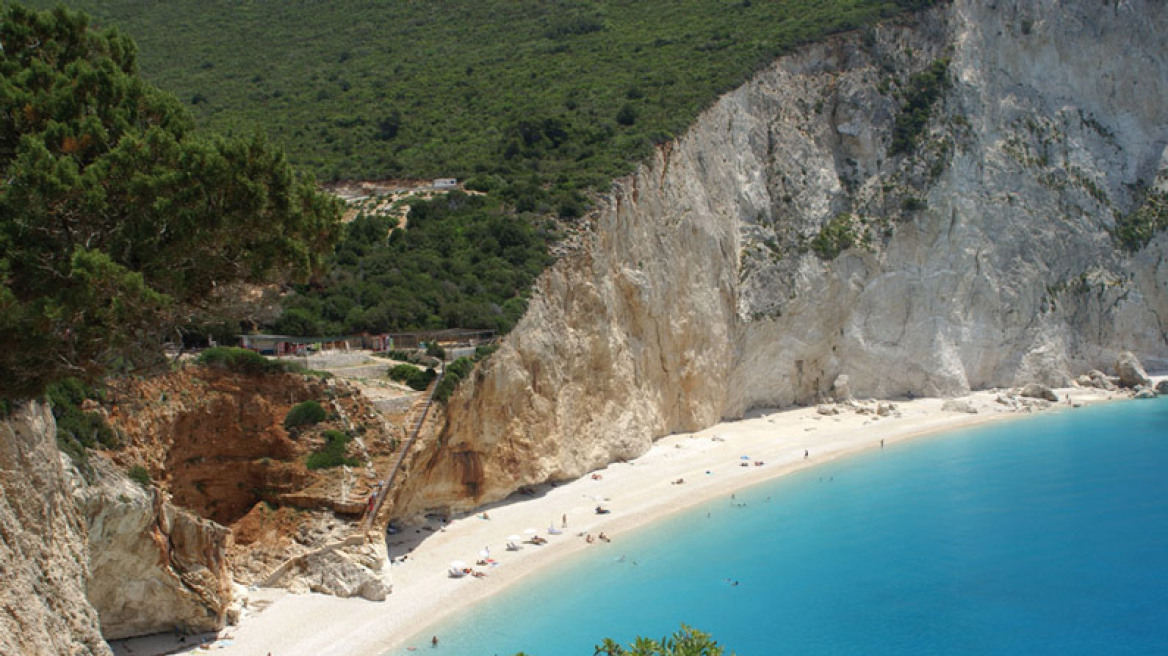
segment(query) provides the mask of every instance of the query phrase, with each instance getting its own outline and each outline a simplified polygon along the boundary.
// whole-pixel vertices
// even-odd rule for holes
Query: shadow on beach
[[[438,512],[428,512],[420,523],[406,523],[395,520],[390,522],[385,535],[387,554],[391,561],[396,562],[407,556],[434,534],[441,532],[451,521],[478,518],[482,521],[492,521],[484,518],[497,509],[543,497],[558,485],[557,483],[546,483],[541,485],[524,486],[504,499],[478,508],[473,512],[465,512],[448,515]]]

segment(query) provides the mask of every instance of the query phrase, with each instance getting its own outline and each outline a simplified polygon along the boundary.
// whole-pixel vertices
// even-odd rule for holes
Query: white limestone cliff
[[[86,526],[69,496],[65,473],[55,441],[55,422],[46,404],[30,402],[15,408],[11,416],[0,419],[0,574],[4,578],[0,590],[0,653],[27,656],[55,656],[60,653],[81,656],[108,656],[113,654],[101,637],[98,616],[85,597],[89,574],[85,550]]]
[[[100,616],[102,633],[107,640],[172,631],[198,633],[222,629],[233,594],[226,553],[231,530],[171,504],[157,488],[146,489],[130,480],[96,454],[91,457],[95,471],[91,482],[76,474],[72,479],[74,501],[88,524],[87,553],[91,577],[86,596]]]
[[[580,247],[543,274],[524,320],[450,401],[445,425],[420,452],[398,501],[397,515],[432,507],[467,508],[505,496],[522,485],[571,478],[617,459],[639,455],[661,434],[698,429],[757,407],[815,402],[842,373],[856,396],[960,395],[971,389],[1035,382],[1062,386],[1090,368],[1110,370],[1119,352],[1130,350],[1153,369],[1165,366],[1168,284],[1163,233],[1133,253],[1119,247],[1111,232],[1168,184],[1168,6],[1155,1],[956,0],[911,19],[802,48],[719,100],[688,132],[615,186],[592,217]],[[914,148],[898,154],[890,146],[915,74],[941,65],[947,84]],[[814,248],[826,225],[850,232],[854,246],[821,256]]]

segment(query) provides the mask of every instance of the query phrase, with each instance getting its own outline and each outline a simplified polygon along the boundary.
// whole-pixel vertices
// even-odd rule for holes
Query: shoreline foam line
[[[604,532],[616,542],[624,532],[721,496],[858,452],[892,446],[904,440],[967,428],[997,420],[1033,416],[996,402],[999,390],[973,392],[968,398],[978,414],[942,411],[943,400],[932,398],[896,402],[899,418],[860,414],[842,407],[839,415],[819,415],[815,407],[753,412],[745,419],[722,423],[698,432],[660,437],[646,454],[626,463],[616,463],[574,481],[557,485],[538,497],[500,503],[488,508],[490,519],[483,519],[481,512],[453,518],[444,530],[431,533],[401,562],[391,566],[392,593],[384,603],[314,594],[297,595],[263,589],[252,597],[265,605],[262,610],[248,612],[239,626],[225,629],[215,651],[222,654],[293,656],[379,656],[408,646],[404,642],[447,618],[582,549],[593,548],[579,534]],[[1068,388],[1055,390],[1060,400],[1056,406],[1070,410],[1075,405],[1127,398],[1126,394],[1094,389]],[[452,561],[475,562],[484,546],[499,565],[487,568],[487,578],[450,578],[447,573]],[[533,528],[550,540],[546,545],[523,544],[520,551],[506,551],[507,537]],[[568,522],[560,535],[547,535],[549,524],[559,529],[566,514]],[[133,642],[134,654],[152,651],[143,643]],[[603,501],[611,512],[596,515],[595,507]]]

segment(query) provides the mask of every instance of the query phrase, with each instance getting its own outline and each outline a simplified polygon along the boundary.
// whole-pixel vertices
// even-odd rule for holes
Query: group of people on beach
[[[610,539],[604,532],[600,532],[596,539],[598,539],[606,543],[612,542]],[[585,536],[585,540],[587,544],[592,544],[596,541],[591,534],[587,533]]]

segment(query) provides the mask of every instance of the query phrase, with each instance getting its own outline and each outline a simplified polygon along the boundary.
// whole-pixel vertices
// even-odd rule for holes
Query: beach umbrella
[[[490,556],[490,554],[489,549],[485,548],[479,552],[480,559],[487,560]]]
[[[450,563],[450,568],[453,570],[461,571],[467,567],[466,563],[457,560]]]
[[[742,455],[740,458],[743,460],[750,460],[750,456],[746,455]]]
[[[535,535],[539,532],[534,528],[527,528],[529,529],[525,529],[524,533],[528,535]]]
[[[514,535],[514,534],[507,537],[507,541],[512,542],[517,542],[522,540],[522,538],[518,535]]]

